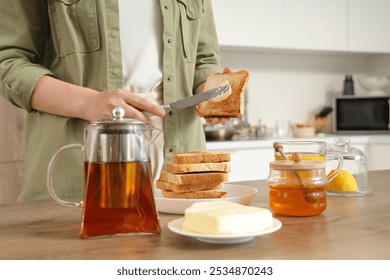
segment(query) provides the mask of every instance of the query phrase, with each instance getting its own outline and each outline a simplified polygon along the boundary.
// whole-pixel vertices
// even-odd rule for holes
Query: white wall
[[[261,50],[236,50],[221,48],[221,62],[223,66],[231,66],[234,70],[247,69],[251,74],[248,90],[248,103],[246,108],[249,124],[256,124],[258,120],[269,126],[273,126],[276,119],[287,119],[294,123],[305,122],[312,112],[318,112],[324,105],[331,104],[331,96],[342,92],[345,74],[352,74],[355,79],[355,95],[364,95],[365,91],[358,85],[357,77],[371,72],[377,74],[389,72],[390,66],[390,56],[372,57],[359,54],[338,53],[294,52],[289,52]]]
[[[369,61],[369,72],[374,75],[383,75],[390,76],[390,55],[376,55],[378,56],[373,56]],[[390,93],[390,86],[389,86],[385,88],[385,90],[389,95]]]

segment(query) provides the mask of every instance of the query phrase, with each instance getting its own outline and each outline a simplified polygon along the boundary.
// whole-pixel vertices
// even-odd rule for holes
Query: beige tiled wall
[[[26,112],[23,110],[15,107],[3,98],[0,98],[0,204],[6,204],[15,202],[22,188],[23,174],[23,153],[24,133]]]

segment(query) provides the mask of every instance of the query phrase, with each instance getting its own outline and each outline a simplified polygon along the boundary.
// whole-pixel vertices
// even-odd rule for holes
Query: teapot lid
[[[117,106],[113,108],[112,113],[113,118],[104,120],[96,121],[91,122],[91,124],[109,124],[107,125],[114,124],[112,125],[119,124],[137,124],[142,125],[147,123],[144,122],[136,119],[126,118],[125,117],[125,112],[123,108],[119,106]]]

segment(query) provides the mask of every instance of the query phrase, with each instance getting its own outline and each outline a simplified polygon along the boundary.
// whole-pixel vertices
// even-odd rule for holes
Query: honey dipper
[[[319,194],[316,192],[310,192],[308,188],[305,187],[304,182],[297,172],[293,170],[292,174],[293,173],[297,180],[299,184],[304,190],[304,197],[306,201],[311,203],[315,203],[319,197]],[[279,153],[283,158],[285,160],[290,161],[284,152],[281,143],[277,142],[274,142],[273,146],[274,146],[275,151]],[[292,158],[294,162],[298,162],[302,160],[302,154],[297,152],[296,152],[292,154]]]

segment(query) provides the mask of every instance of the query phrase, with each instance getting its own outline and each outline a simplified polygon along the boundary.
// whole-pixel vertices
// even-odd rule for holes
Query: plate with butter
[[[252,187],[240,185],[229,183],[225,183],[223,187],[220,191],[227,193],[226,197],[217,198],[195,199],[168,198],[166,198],[159,194],[155,197],[156,207],[159,212],[173,214],[184,214],[185,209],[189,208],[192,204],[199,202],[224,201],[228,201],[238,203],[244,205],[249,205],[254,199],[257,193],[257,189]]]
[[[277,219],[273,218],[273,223],[272,227],[262,230],[248,233],[234,234],[205,234],[193,232],[185,229],[183,227],[184,218],[180,218],[172,221],[168,224],[168,228],[173,232],[180,235],[196,238],[198,240],[206,243],[219,244],[235,244],[244,243],[252,240],[256,237],[264,235],[270,234],[277,231],[282,227],[282,223]]]
[[[186,209],[184,218],[174,220],[169,223],[168,227],[171,231],[181,235],[195,238],[200,241],[209,243],[224,244],[233,244],[247,242],[258,236],[269,234],[278,230],[282,227],[282,223],[273,217],[272,213],[269,209],[243,205],[227,201],[206,202],[194,203],[190,208]]]

